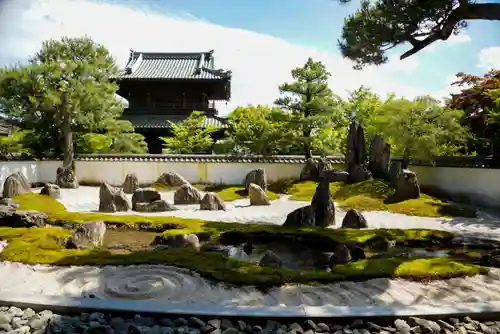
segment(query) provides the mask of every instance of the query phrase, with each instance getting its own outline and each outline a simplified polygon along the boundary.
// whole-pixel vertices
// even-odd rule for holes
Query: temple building
[[[141,52],[131,50],[129,59],[124,71],[118,76],[117,81],[119,88],[117,94],[128,100],[128,107],[124,110],[122,118],[130,121],[134,126],[136,132],[144,135],[148,144],[149,154],[162,154],[163,142],[158,138],[171,135],[169,120],[175,123],[186,119],[192,111],[202,111],[206,117],[206,126],[211,125],[219,129],[211,135],[216,140],[223,137],[225,130],[228,126],[224,118],[219,117],[214,103],[218,101],[229,101],[231,92],[231,72],[215,68],[213,51],[194,53],[163,53]]]

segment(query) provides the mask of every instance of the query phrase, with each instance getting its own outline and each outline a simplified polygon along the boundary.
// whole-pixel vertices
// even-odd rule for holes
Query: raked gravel
[[[220,221],[247,224],[251,223],[260,224],[281,224],[285,221],[287,214],[298,208],[309,204],[310,202],[290,200],[290,196],[283,195],[279,200],[274,200],[270,206],[250,206],[249,199],[242,199],[226,203],[228,211],[207,211],[199,210],[199,205],[177,205],[178,211],[155,213],[141,213],[141,215],[171,216],[182,218],[196,218],[211,221]],[[435,218],[427,217],[410,216],[383,211],[362,212],[367,220],[369,228],[400,228],[404,229],[417,228],[423,228],[445,230],[480,237],[485,237],[500,240],[500,217],[481,212],[479,218],[445,218],[439,217]],[[97,210],[99,205],[99,187],[92,187],[82,186],[76,189],[61,189],[61,202],[69,211],[80,212],[89,212]],[[338,228],[345,214],[341,209],[336,211],[336,225],[331,228]],[[173,204],[173,192],[162,192],[162,198]],[[134,214],[134,212],[123,212],[114,214]]]
[[[66,315],[62,314],[56,314],[49,310],[45,310],[38,313],[29,308],[25,309],[14,307],[0,307],[0,333],[25,334],[74,334],[194,334],[230,334],[247,333],[306,334],[323,333],[346,334],[394,333],[437,334],[443,333],[470,334],[480,333],[495,334],[500,333],[500,322],[495,320],[487,321],[476,321],[467,316],[461,319],[455,318],[434,321],[421,318],[413,317],[378,324],[364,319],[354,319],[345,323],[296,319],[286,322],[260,318],[250,320],[221,318],[215,319],[202,319],[195,317],[152,317],[147,314],[137,314],[127,317],[97,312]]]

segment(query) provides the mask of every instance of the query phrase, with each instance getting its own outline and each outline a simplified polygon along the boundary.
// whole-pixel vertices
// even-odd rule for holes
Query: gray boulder
[[[314,211],[315,219],[315,225],[321,227],[326,227],[335,224],[335,207],[330,194],[329,184],[325,179],[319,182],[311,203],[312,210]]]
[[[312,158],[308,158],[304,166],[301,171],[300,176],[300,181],[318,181],[322,178],[324,173],[328,170],[328,162],[324,159],[319,159],[315,160]]]
[[[139,187],[139,183],[137,175],[134,173],[130,173],[126,175],[122,188],[124,192],[125,193],[129,194],[133,194]]]
[[[137,208],[138,203],[144,203],[148,204],[156,201],[161,200],[161,196],[160,192],[152,188],[138,188],[140,189],[136,189],[133,193],[132,200],[132,209],[138,211]]]
[[[350,209],[346,214],[342,222],[341,228],[350,228],[354,229],[367,228],[367,222],[363,215],[358,211],[354,209]]]
[[[175,211],[178,209],[173,205],[164,200],[160,199],[161,200],[156,200],[152,202],[139,202],[135,203],[135,206],[133,210],[137,211],[138,212],[160,212]]]
[[[416,173],[413,172],[407,169],[402,170],[400,175],[396,182],[395,201],[402,201],[410,199],[416,199],[420,197],[420,189]]]
[[[211,192],[207,192],[202,199],[200,203],[200,210],[221,210],[226,211],[226,207],[224,201],[215,193]]]
[[[255,206],[271,205],[271,203],[267,195],[263,189],[258,185],[250,182],[248,194],[250,202],[250,205]]]
[[[259,263],[259,266],[278,269],[277,268],[282,268],[283,263],[279,256],[272,251],[268,250],[267,250],[262,258]]]
[[[103,245],[104,238],[106,231],[106,224],[102,221],[95,221],[97,222],[81,223],[72,225],[73,229],[72,236],[68,239],[66,247],[69,248],[77,249],[93,247],[99,247]]]
[[[370,175],[371,175],[366,167],[366,148],[363,127],[357,121],[353,121],[350,125],[347,140],[346,169],[351,178],[350,182],[361,182],[370,179]]]
[[[4,182],[3,189],[3,197],[8,198],[23,194],[32,190],[30,186],[29,183],[23,174],[19,172],[15,172],[7,177]]]
[[[376,135],[372,137],[370,148],[370,154],[368,168],[374,178],[377,178],[387,180],[389,179],[389,167],[391,156],[390,150],[390,146],[381,135]]]
[[[59,167],[56,172],[56,184],[61,188],[74,189],[79,187],[78,181],[74,172],[72,168]]]
[[[47,223],[48,219],[48,215],[42,212],[33,210],[16,210],[16,208],[12,206],[4,205],[0,205],[0,226],[13,227],[21,227],[25,228],[38,227],[44,227]]]
[[[106,212],[129,211],[131,208],[131,204],[125,194],[121,189],[113,187],[106,183],[102,183],[100,187],[99,196],[99,212]]]
[[[174,172],[168,172],[161,174],[157,181],[155,183],[164,185],[170,187],[179,187],[185,184],[189,184],[189,182],[183,178],[183,177],[178,174]]]
[[[60,198],[60,187],[55,184],[50,183],[46,183],[43,187],[40,192],[40,194],[48,196],[55,198]]]
[[[252,183],[257,185],[265,191],[267,190],[267,176],[265,170],[262,168],[258,168],[260,169],[253,170],[248,173],[247,174],[244,180],[244,186],[246,191],[249,191],[250,184]]]
[[[180,234],[176,235],[162,235],[156,236],[151,245],[156,247],[181,248],[192,248],[198,250],[200,249],[200,245],[198,237],[194,234]]]
[[[311,206],[312,205],[308,205],[303,207],[296,209],[288,214],[286,219],[282,226],[285,227],[315,227],[315,216]]]
[[[174,196],[174,204],[176,205],[189,204],[199,204],[202,198],[202,195],[200,191],[189,184],[183,184],[180,188],[175,191]]]

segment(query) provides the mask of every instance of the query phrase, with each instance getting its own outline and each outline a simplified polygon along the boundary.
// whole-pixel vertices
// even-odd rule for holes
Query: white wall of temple
[[[248,163],[236,162],[232,163],[180,162],[130,161],[117,160],[112,161],[98,161],[76,160],[75,165],[77,178],[80,182],[90,184],[97,184],[104,181],[115,186],[121,186],[127,173],[135,173],[141,183],[148,184],[153,183],[164,172],[177,172],[192,183],[242,184],[245,175],[250,171],[257,168],[265,168],[269,182],[285,179],[294,179],[298,178],[303,165],[299,163]],[[409,168],[416,172],[421,186],[435,189],[471,202],[492,207],[500,207],[500,169],[444,167],[418,166],[413,166]],[[0,162],[0,190],[7,176],[18,171],[22,172],[30,182],[55,182],[56,169],[61,165],[61,161],[10,161],[8,162]]]

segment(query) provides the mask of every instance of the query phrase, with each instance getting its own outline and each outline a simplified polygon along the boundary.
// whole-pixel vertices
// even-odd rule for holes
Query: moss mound
[[[394,190],[386,183],[379,180],[371,180],[353,184],[349,184],[337,182],[329,184],[333,200],[339,203],[340,208],[347,210],[350,209],[356,209],[362,211],[388,211],[408,215],[428,217],[476,217],[476,211],[468,208],[459,204],[447,203],[423,193],[420,198],[399,202],[393,202]],[[292,195],[291,199],[308,201],[312,200],[317,184],[316,182],[302,182],[294,184],[288,188],[287,192]]]

